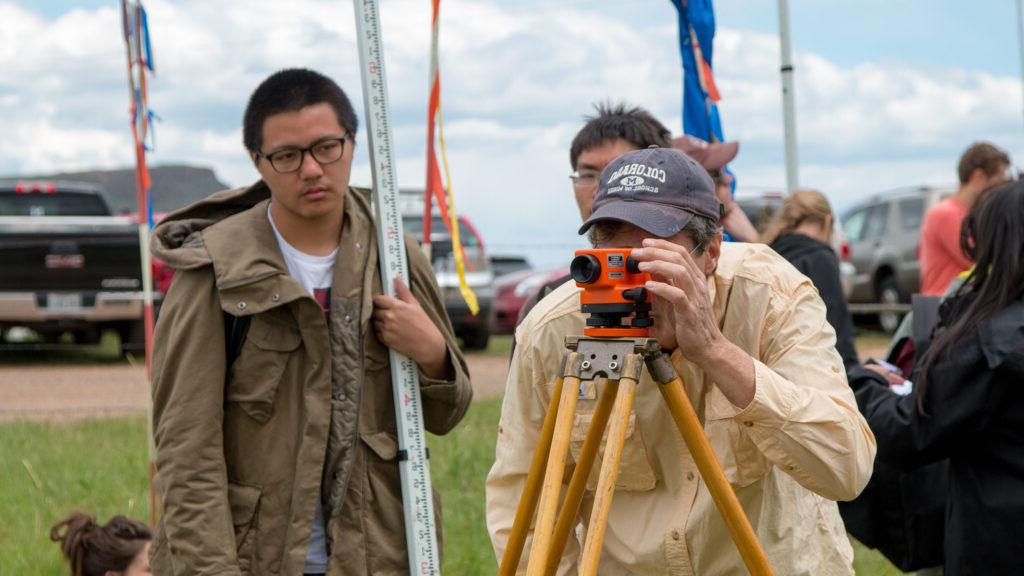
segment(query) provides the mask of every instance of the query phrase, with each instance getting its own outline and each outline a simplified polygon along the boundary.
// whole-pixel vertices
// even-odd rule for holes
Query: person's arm
[[[858,410],[835,345],[835,334],[825,319],[825,306],[809,282],[802,283],[789,295],[778,295],[768,305],[756,357],[724,337],[713,314],[706,279],[686,249],[666,241],[646,239],[643,250],[632,252],[641,263],[639,268],[655,277],[646,285],[656,297],[667,299],[673,308],[678,349],[672,355],[681,354],[705,371],[729,405],[716,407],[721,417],[734,418],[767,459],[808,489],[834,501],[854,499],[870,478],[875,449],[874,438]]]
[[[513,356],[502,406],[495,452],[495,461],[486,479],[486,522],[499,564],[504,554],[517,509],[548,406],[552,381],[561,366],[565,331],[550,328],[534,331],[531,323],[517,330],[518,345]],[[570,533],[557,574],[574,573],[580,549],[578,540]],[[519,572],[526,570],[532,539],[532,529],[536,519],[536,513],[520,559]]]
[[[200,575],[239,575],[232,518],[228,502],[228,487],[222,432],[226,366],[223,321],[211,268],[178,271],[163,303],[155,335],[153,366],[153,430],[156,449],[157,481],[163,511],[161,522],[165,528],[170,553],[177,573]]]
[[[741,242],[755,243],[760,241],[759,234],[745,213],[736,202],[730,200],[726,213],[723,216],[720,223],[726,232],[734,239]]]
[[[978,347],[977,332],[957,345],[958,352],[953,360],[945,356],[928,371],[923,401],[927,415],[922,415],[918,408],[918,401],[921,394],[921,381],[915,381],[913,393],[904,397],[892,392],[879,376],[869,372],[851,373],[851,385],[855,387],[857,402],[878,440],[878,457],[881,462],[901,470],[912,470],[928,463],[943,459],[960,450],[968,448],[1001,405],[1006,388],[998,385],[995,375]]]
[[[414,248],[408,251],[411,284],[409,293],[414,301],[403,301],[411,308],[396,318],[396,330],[403,334],[405,344],[394,347],[401,352],[405,346],[414,347],[428,343],[426,349],[432,349],[431,356],[414,357],[420,369],[420,385],[426,429],[435,434],[446,434],[462,419],[472,400],[472,390],[468,366],[455,338],[433,270],[422,252]],[[414,241],[407,235],[407,245],[415,247]],[[382,342],[389,346],[388,341],[382,338]]]

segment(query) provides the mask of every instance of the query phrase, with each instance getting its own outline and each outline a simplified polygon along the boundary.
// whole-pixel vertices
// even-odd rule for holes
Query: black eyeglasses
[[[328,137],[318,140],[307,148],[289,147],[283,148],[267,154],[258,151],[254,152],[257,157],[267,159],[276,172],[286,174],[298,171],[302,165],[307,152],[321,165],[330,164],[340,159],[343,155],[345,141],[352,139],[351,135],[347,134],[341,137]]]

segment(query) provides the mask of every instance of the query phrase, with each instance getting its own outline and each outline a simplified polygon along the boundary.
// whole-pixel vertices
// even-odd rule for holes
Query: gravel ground
[[[114,417],[145,414],[147,391],[144,367],[125,364],[66,364],[38,363],[9,366],[0,366],[0,422],[16,420],[71,421],[97,417]],[[504,355],[471,354],[467,356],[473,378],[475,399],[491,398],[502,394],[506,377],[508,360]]]
[[[114,417],[145,414],[147,394],[144,367],[121,363],[96,364],[92,363],[71,364],[41,361],[7,366],[0,365],[0,422],[16,420],[29,420],[63,422],[98,417]],[[508,366],[508,353],[490,354],[466,354],[474,386],[474,399],[479,400],[501,396],[504,389]],[[885,338],[859,339],[857,345],[863,358],[881,356],[885,349]]]

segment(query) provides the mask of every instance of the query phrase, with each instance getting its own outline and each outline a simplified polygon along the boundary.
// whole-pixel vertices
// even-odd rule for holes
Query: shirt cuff
[[[742,410],[730,404],[734,412],[732,416],[746,426],[763,425],[780,428],[791,419],[791,415],[798,404],[798,394],[795,386],[777,374],[761,362],[755,359],[755,394],[753,400]]]

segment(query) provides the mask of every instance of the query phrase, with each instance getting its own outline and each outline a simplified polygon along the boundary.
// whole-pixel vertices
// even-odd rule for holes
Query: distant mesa
[[[163,165],[149,168],[152,181],[151,198],[154,212],[169,212],[200,200],[212,193],[230,187],[218,180],[213,170],[209,168],[183,165]],[[16,177],[8,176],[0,177],[0,183],[37,180],[48,181],[64,180],[84,182],[95,184],[103,188],[108,204],[115,213],[136,212],[136,175],[134,169],[121,169],[119,170],[100,170],[29,175]]]

